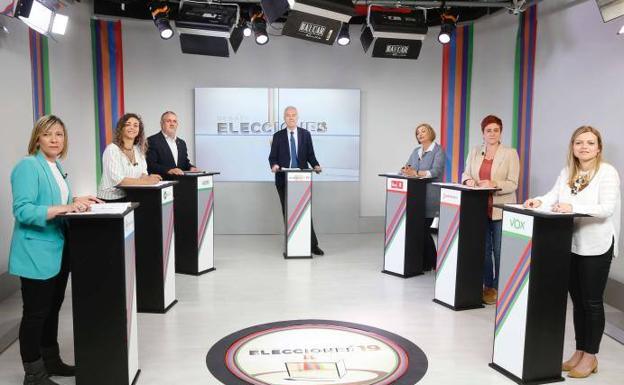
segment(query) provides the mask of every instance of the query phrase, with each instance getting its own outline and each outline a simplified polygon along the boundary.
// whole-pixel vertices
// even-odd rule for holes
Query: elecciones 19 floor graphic
[[[428,362],[425,354],[418,346],[402,337],[384,330],[364,325],[338,321],[318,320],[292,320],[252,326],[224,337],[211,348],[206,357],[207,366],[212,374],[221,382],[228,385],[326,385],[415,385],[427,372]]]

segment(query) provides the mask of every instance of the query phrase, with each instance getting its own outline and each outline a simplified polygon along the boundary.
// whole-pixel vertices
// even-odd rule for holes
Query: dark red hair
[[[498,117],[494,115],[487,115],[481,122],[481,128],[483,133],[485,128],[489,124],[493,123],[497,124],[500,127],[501,133],[503,129],[503,124],[501,119]]]

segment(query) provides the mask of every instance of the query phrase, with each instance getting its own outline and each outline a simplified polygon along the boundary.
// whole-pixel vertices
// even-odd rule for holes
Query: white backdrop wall
[[[441,48],[432,34],[425,42],[419,60],[388,60],[366,57],[359,42],[359,26],[352,26],[353,42],[347,47],[329,47],[286,37],[272,37],[267,46],[258,46],[250,39],[245,40],[236,55],[228,59],[182,54],[177,39],[166,41],[160,40],[152,23],[125,20],[123,32],[126,110],[142,113],[150,134],[159,131],[158,119],[163,111],[169,109],[177,112],[180,122],[179,135],[186,140],[192,153],[193,147],[193,88],[201,87],[361,88],[361,183],[316,183],[314,202],[315,223],[319,232],[357,232],[363,228],[359,217],[381,217],[384,212],[384,183],[377,173],[400,168],[415,145],[414,128],[418,122],[429,122],[438,128],[440,119]],[[221,183],[217,189],[217,232],[279,233],[282,227],[278,200],[273,183]],[[258,161],[268,166],[267,155]]]
[[[0,276],[7,271],[8,254],[13,224],[13,218],[11,205],[10,178],[11,169],[14,164],[26,151],[29,136],[32,125],[32,107],[31,92],[30,63],[27,28],[19,21],[15,19],[3,18],[3,22],[12,33],[8,34],[0,33],[0,70],[3,74],[0,89],[0,115],[4,117],[3,127],[5,144],[0,152],[0,184],[1,188],[0,195],[0,254]]]

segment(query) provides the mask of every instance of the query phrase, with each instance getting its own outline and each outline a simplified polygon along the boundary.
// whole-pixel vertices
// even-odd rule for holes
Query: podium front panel
[[[530,281],[534,217],[504,210],[503,215],[503,227],[499,281],[499,289],[496,309],[493,362],[518,378],[525,378],[524,373],[528,304]]]
[[[124,217],[124,246],[125,256],[126,298],[127,329],[128,359],[128,384],[132,384],[139,369],[138,360],[138,341],[137,318],[136,272],[135,253],[134,212],[131,212]]]
[[[442,188],[441,192],[440,211],[438,233],[438,243],[434,297],[437,300],[453,307],[455,306],[457,276],[459,233],[462,191]]]
[[[285,222],[286,226],[285,237],[286,235],[286,248],[285,257],[311,257],[311,217],[312,177],[310,172],[295,172],[291,171],[287,173]]]
[[[161,190],[162,218],[163,272],[164,288],[164,308],[166,308],[175,301],[175,258],[174,209],[173,200],[174,202],[173,186],[169,186]]]
[[[214,268],[214,226],[213,217],[214,201],[213,178],[210,174],[206,176],[197,177],[197,190],[198,210],[197,214],[198,220],[198,264],[197,271],[199,272]]]
[[[392,178],[386,178],[386,202],[384,256],[384,270],[388,272],[400,275],[405,275],[406,223],[407,193],[408,189],[408,182],[406,179]]]

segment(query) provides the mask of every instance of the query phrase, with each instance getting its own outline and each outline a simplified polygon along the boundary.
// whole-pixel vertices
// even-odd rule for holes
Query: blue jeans
[[[500,267],[501,237],[502,239],[502,220],[494,220],[488,219],[488,223],[486,231],[484,268],[483,283],[485,287],[498,289],[498,279]]]

